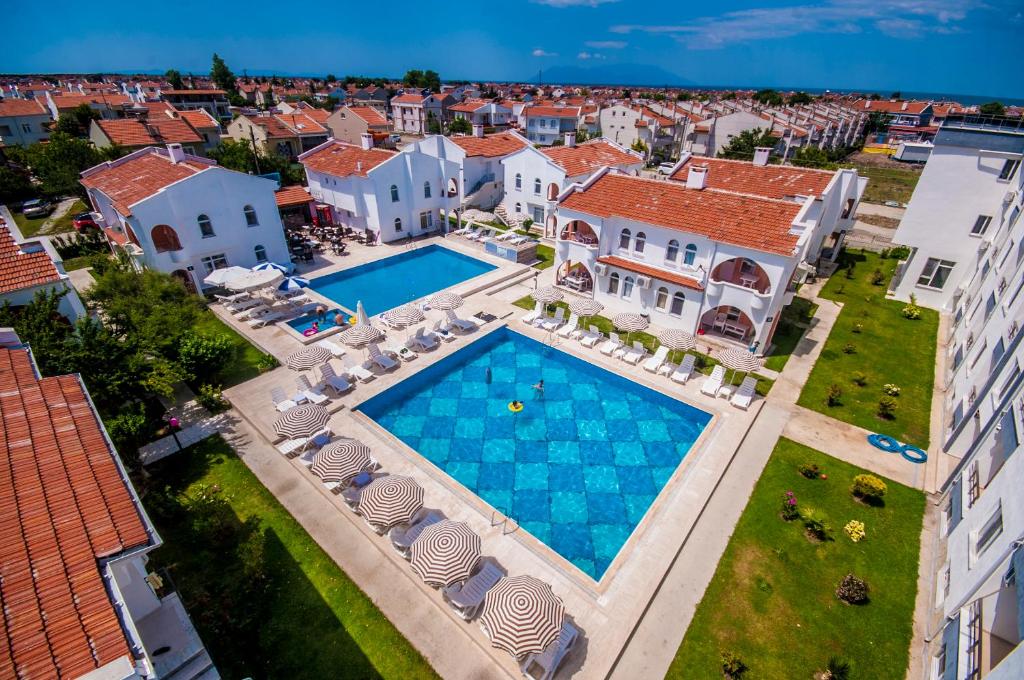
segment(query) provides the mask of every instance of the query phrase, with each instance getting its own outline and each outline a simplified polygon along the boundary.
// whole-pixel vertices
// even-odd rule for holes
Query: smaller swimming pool
[[[310,287],[321,295],[350,310],[355,310],[358,301],[362,301],[368,315],[375,315],[494,270],[496,266],[438,245],[431,245],[310,280]]]
[[[336,327],[335,316],[341,314],[347,321],[348,315],[336,308],[327,312],[325,320],[318,321],[318,316],[314,313],[296,318],[288,321],[286,324],[300,334],[311,328],[314,322],[318,322],[320,332]]]

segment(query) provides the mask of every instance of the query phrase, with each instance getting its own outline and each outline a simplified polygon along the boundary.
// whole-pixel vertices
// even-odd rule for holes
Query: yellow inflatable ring
[[[522,411],[524,407],[524,403],[509,402],[508,406],[508,410],[513,413],[517,413]]]
[[[354,316],[350,316],[348,320],[349,324],[354,326],[357,322],[357,318]]]

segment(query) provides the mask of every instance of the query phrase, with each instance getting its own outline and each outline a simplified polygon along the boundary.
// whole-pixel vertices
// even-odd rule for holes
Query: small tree
[[[211,79],[218,88],[228,92],[237,92],[236,78],[224,61],[217,53],[213,53],[212,62],[210,75]]]
[[[54,128],[55,131],[62,132],[75,137],[86,137],[89,133],[91,121],[101,119],[99,112],[84,103],[79,105],[67,112],[60,115]]]
[[[1005,116],[1006,112],[1005,107],[1000,101],[990,101],[979,106],[979,112],[985,115],[1000,116]]]
[[[840,600],[849,604],[861,604],[868,600],[869,591],[868,584],[863,580],[850,573],[845,576],[837,587],[836,591],[836,595]]]
[[[757,129],[742,131],[727,144],[718,155],[723,158],[746,160],[752,160],[757,147],[775,148],[777,141],[772,135],[770,129],[755,128]]]
[[[184,89],[184,83],[180,72],[175,69],[170,69],[165,73],[165,77],[170,84],[172,89],[179,90]]]
[[[792,164],[799,167],[822,168],[826,168],[833,165],[830,160],[828,154],[823,150],[815,146],[805,146],[797,149],[792,158]]]
[[[814,101],[814,97],[805,92],[795,92],[788,97],[787,102],[790,106],[796,105],[809,104]]]
[[[456,133],[469,134],[472,130],[472,126],[468,119],[464,118],[456,118],[449,124],[449,131],[452,133]]]

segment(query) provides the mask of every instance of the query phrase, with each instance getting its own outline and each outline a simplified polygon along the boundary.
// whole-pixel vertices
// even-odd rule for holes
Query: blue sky
[[[399,75],[409,68],[434,68],[445,78],[518,80],[535,76],[539,69],[588,74],[643,72],[643,66],[655,66],[695,84],[715,85],[855,88],[1024,97],[1024,77],[1019,50],[1024,29],[1024,0],[839,0],[803,5],[806,0],[752,0],[714,3],[646,2],[639,0],[506,0],[502,2],[391,3],[349,2],[303,3],[257,0],[215,4],[190,0],[145,3],[111,0],[98,3],[56,0],[49,2],[20,2],[8,8],[0,72],[180,69],[184,72],[208,73],[211,52],[218,51],[235,71],[323,74]],[[61,30],[41,29],[56,20]]]

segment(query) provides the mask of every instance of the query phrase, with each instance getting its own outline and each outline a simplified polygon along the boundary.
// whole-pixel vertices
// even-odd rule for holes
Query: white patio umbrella
[[[366,312],[363,304],[361,300],[357,301],[356,317],[357,321],[357,325],[370,325],[370,321]]]
[[[465,523],[448,520],[443,520],[426,528],[411,545],[411,568],[429,585],[446,587],[469,578],[480,557],[481,551],[481,539]]]
[[[628,313],[622,313],[615,316],[612,321],[614,326],[619,330],[627,331],[627,345],[629,342],[629,334],[632,332],[641,331],[647,328],[649,324],[648,319],[638,314]]]
[[[717,353],[716,357],[721,364],[734,371],[732,378],[734,379],[736,372],[750,373],[759,369],[762,364],[762,360],[758,358],[749,350],[737,348],[730,348]],[[733,384],[731,379],[728,384]]]
[[[243,267],[235,266],[230,266],[225,268],[216,269],[203,279],[204,283],[211,286],[221,286],[230,280],[249,273],[251,271]]]
[[[553,286],[548,285],[537,290],[531,295],[535,300],[547,304],[561,300],[563,297],[563,293]]]
[[[254,270],[230,279],[225,283],[225,287],[231,290],[240,291],[259,289],[271,286],[279,282],[283,277],[283,273],[275,269],[266,269],[259,271]]]
[[[564,617],[564,605],[561,599],[552,592],[550,585],[532,576],[521,575],[512,577],[504,577],[486,594],[481,622],[491,641],[493,646],[504,650],[516,657],[530,653],[539,653],[558,637]]]
[[[303,404],[292,408],[277,418],[273,424],[273,429],[279,436],[291,438],[309,437],[325,427],[330,418],[330,414],[323,405]]]
[[[382,317],[390,325],[402,328],[406,328],[425,319],[425,314],[418,306],[407,304],[384,313]]]
[[[448,311],[456,309],[460,307],[464,304],[464,299],[459,294],[452,292],[441,292],[431,297],[428,301],[428,306],[433,309]]]

